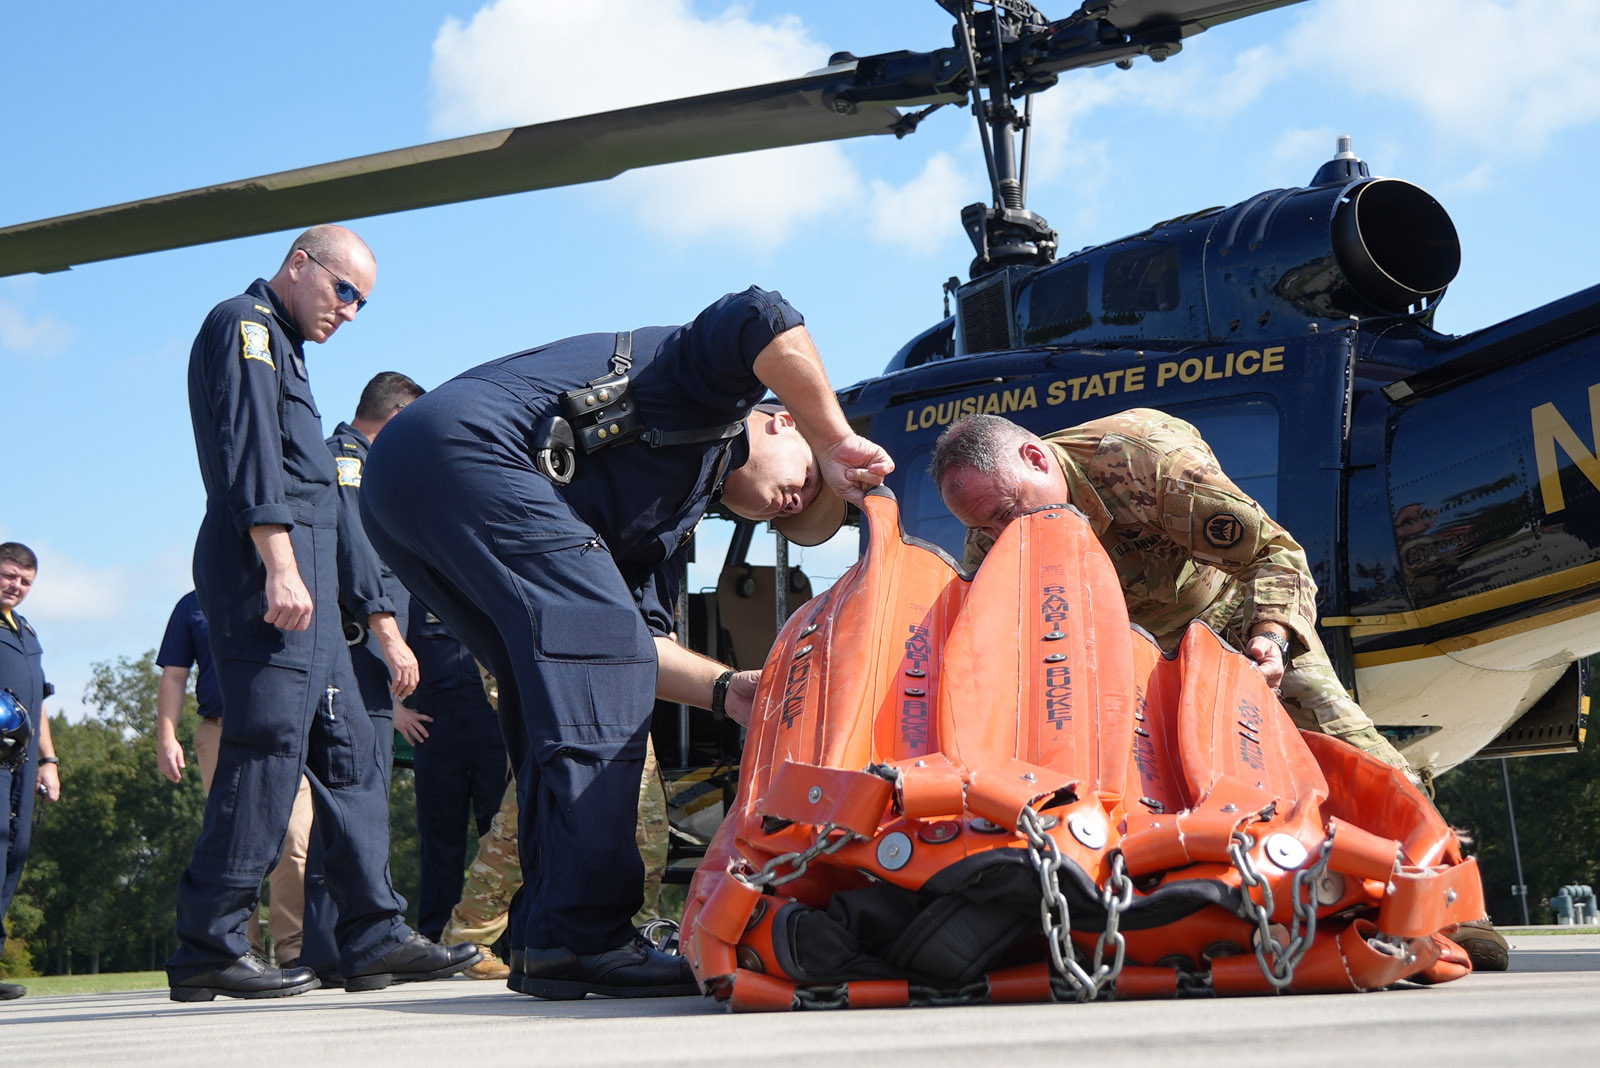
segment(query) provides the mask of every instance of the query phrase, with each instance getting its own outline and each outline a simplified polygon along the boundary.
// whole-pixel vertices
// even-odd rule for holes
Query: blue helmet
[[[22,765],[27,756],[28,746],[32,731],[30,718],[26,709],[10,690],[0,690],[0,770],[14,770]]]

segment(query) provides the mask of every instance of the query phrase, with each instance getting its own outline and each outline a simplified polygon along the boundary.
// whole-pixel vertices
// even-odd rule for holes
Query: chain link
[[[1331,835],[1325,840],[1317,860],[1296,872],[1293,880],[1291,897],[1292,917],[1286,944],[1280,945],[1271,932],[1271,918],[1275,910],[1274,894],[1268,881],[1256,872],[1248,851],[1254,842],[1249,836],[1236,830],[1229,845],[1229,853],[1242,881],[1246,908],[1257,927],[1254,950],[1263,975],[1275,990],[1282,991],[1289,987],[1296,967],[1309,950],[1315,936],[1318,906],[1318,883],[1326,872],[1332,845]],[[1259,904],[1252,893],[1253,888],[1261,891]]]
[[[768,860],[757,873],[749,873],[736,870],[731,871],[732,876],[748,886],[764,889],[783,885],[804,875],[810,862],[820,856],[834,854],[859,837],[853,832],[828,822],[819,827],[816,841],[805,850],[786,853]],[[792,866],[792,870],[780,875],[778,870],[787,865]],[[835,831],[842,831],[838,838],[831,838]]]
[[[1101,893],[1107,913],[1107,926],[1097,942],[1092,964],[1092,974],[1080,966],[1070,939],[1071,923],[1069,902],[1060,889],[1059,872],[1063,860],[1057,843],[1047,834],[1043,819],[1031,806],[1023,806],[1018,826],[1027,838],[1029,860],[1039,876],[1041,891],[1040,918],[1055,970],[1068,986],[1068,998],[1081,1002],[1095,1000],[1114,984],[1123,967],[1126,949],[1125,940],[1118,930],[1121,914],[1131,904],[1133,891],[1131,879],[1126,875],[1120,853],[1112,856],[1112,877]],[[1113,949],[1112,962],[1106,963],[1104,959],[1107,946]]]

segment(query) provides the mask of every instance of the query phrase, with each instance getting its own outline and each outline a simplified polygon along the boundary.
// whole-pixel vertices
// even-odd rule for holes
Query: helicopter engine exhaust
[[[1359,183],[1345,192],[1333,214],[1331,228],[1335,257],[1355,292],[1386,313],[1399,314],[1440,294],[1455,276],[1460,266],[1461,252],[1456,229],[1442,206],[1420,187],[1398,179],[1377,178]]]

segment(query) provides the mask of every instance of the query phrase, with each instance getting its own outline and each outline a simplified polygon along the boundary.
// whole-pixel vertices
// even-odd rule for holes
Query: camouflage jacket
[[[1149,630],[1166,650],[1173,648],[1190,621],[1198,619],[1237,642],[1243,641],[1252,622],[1275,622],[1290,630],[1301,648],[1314,632],[1316,588],[1302,547],[1258,505],[1226,477],[1209,447],[1190,424],[1152,409],[1135,409],[1055,433],[1043,439],[1060,462],[1073,504],[1085,514],[1120,577],[1132,621]],[[993,539],[975,528],[966,535],[965,566],[972,569],[987,554]]]

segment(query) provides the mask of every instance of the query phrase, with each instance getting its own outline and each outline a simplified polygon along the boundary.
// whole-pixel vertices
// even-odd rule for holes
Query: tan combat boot
[[[482,955],[479,961],[465,969],[461,974],[478,980],[505,980],[510,974],[509,966],[495,955],[489,946],[480,944],[478,947]]]

